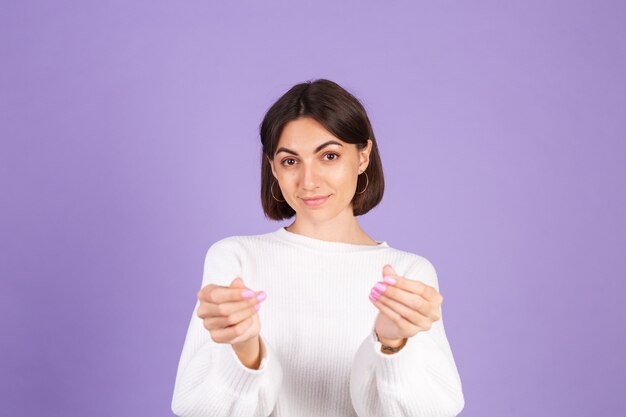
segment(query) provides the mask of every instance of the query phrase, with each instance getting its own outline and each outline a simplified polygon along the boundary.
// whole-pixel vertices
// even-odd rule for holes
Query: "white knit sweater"
[[[196,312],[199,302],[194,307],[178,366],[171,406],[175,415],[187,417],[233,417],[272,416],[276,417],[401,416],[455,417],[465,407],[461,382],[445,332],[442,320],[436,321],[430,330],[412,336],[398,353],[384,354],[374,335],[374,322],[379,311],[368,298],[372,286],[383,278],[382,269],[388,262],[400,276],[418,280],[439,289],[436,272],[432,264],[424,257],[391,247],[384,241],[375,246],[325,241],[290,232],[281,227],[275,231],[258,235],[226,237],[212,244],[206,255],[201,287],[210,283],[226,286],[237,276],[253,291],[265,291],[267,296],[258,313],[261,321],[262,360],[259,370],[248,369],[240,362],[231,345],[214,342]]]

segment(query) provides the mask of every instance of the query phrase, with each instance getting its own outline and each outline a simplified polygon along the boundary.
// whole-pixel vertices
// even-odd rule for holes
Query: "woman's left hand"
[[[395,285],[384,281],[376,283],[370,294],[370,300],[380,311],[375,324],[375,330],[381,340],[394,341],[399,342],[403,339],[411,337],[422,331],[426,331],[430,329],[433,323],[441,318],[441,305],[444,297],[433,287],[429,286],[418,280],[413,280],[397,275],[392,266],[387,264],[383,269],[383,278],[388,276],[396,280]]]

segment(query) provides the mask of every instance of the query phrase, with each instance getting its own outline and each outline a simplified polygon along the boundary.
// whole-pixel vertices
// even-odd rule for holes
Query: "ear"
[[[369,138],[368,141],[367,147],[359,151],[359,172],[364,172],[369,164],[369,158],[373,144],[373,141]]]
[[[275,170],[273,162],[269,157],[270,156],[265,155],[266,159],[267,157],[268,163],[269,163],[273,174],[276,179],[277,179],[277,175]]]

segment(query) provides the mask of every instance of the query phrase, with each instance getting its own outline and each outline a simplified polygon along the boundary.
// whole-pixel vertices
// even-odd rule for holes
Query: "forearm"
[[[386,352],[372,347],[377,345],[376,340],[381,344],[394,343],[394,339],[377,338],[374,330],[363,342],[357,351],[353,360],[350,381],[350,390],[353,407],[359,416],[370,417],[382,415],[404,415],[414,417],[432,416],[435,412],[438,416],[447,417],[457,416],[464,405],[463,392],[457,370],[442,329],[437,325],[431,332],[420,332],[407,340],[406,345],[401,345],[402,349],[397,352]],[[372,392],[377,392],[377,400],[372,400]]]
[[[183,417],[222,416],[239,417],[257,415],[269,415],[276,403],[282,382],[282,368],[274,352],[261,336],[256,339],[260,344],[261,363],[267,359],[267,363],[258,364],[255,370],[242,353],[241,357],[247,364],[243,363],[231,345],[214,343],[198,322],[188,335],[178,367],[171,407],[175,415]],[[254,346],[250,343],[238,345],[239,348]],[[193,347],[198,347],[193,351],[188,351]],[[264,360],[262,355],[267,355]]]

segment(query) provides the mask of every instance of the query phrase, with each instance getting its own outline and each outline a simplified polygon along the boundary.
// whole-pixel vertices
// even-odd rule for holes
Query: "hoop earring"
[[[276,197],[274,195],[273,190],[273,186],[276,182],[276,181],[275,179],[270,188],[271,194],[274,199],[279,202],[283,202],[287,200],[280,200],[276,199]]]
[[[366,190],[368,186],[369,180],[367,173],[364,170],[363,173],[364,174],[366,175],[366,184],[365,188],[361,191],[360,192],[356,192],[356,194],[362,194]]]

